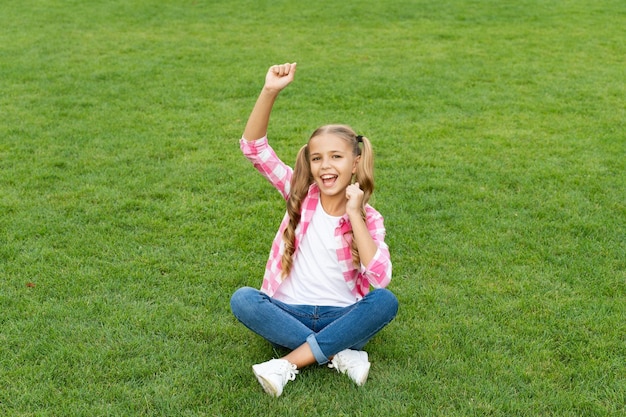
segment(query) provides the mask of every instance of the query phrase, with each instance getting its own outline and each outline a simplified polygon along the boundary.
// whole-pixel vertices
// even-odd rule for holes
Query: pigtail
[[[293,257],[295,250],[295,231],[301,219],[301,209],[302,201],[306,195],[310,185],[313,181],[309,163],[309,158],[308,145],[304,145],[298,152],[291,182],[290,193],[287,202],[287,213],[289,218],[289,222],[283,234],[283,239],[285,247],[281,260],[282,278],[287,277],[291,270],[293,263]]]
[[[355,182],[358,182],[360,187],[364,194],[363,199],[363,206],[361,209],[361,214],[364,221],[367,222],[365,207],[368,203],[374,191],[374,162],[373,149],[371,143],[366,137],[358,135],[355,140],[355,153],[360,156],[355,173]],[[355,266],[360,265],[360,258],[356,243],[353,238],[351,245],[351,253],[353,262]]]
[[[355,181],[358,182],[361,189],[364,193],[363,200],[364,207],[368,202],[374,191],[374,162],[373,151],[371,143],[365,136],[358,136],[356,143],[360,157],[355,174]]]

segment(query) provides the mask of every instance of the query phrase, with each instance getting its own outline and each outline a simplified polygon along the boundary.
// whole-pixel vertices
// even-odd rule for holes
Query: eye
[[[314,157],[313,158],[312,156],[311,161],[319,161],[320,159],[320,157],[316,156]]]
[[[332,158],[337,159],[339,159],[343,157],[340,155],[333,155]]]

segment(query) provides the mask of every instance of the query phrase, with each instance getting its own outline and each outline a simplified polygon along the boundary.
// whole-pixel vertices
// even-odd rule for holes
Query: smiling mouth
[[[325,174],[320,177],[324,186],[327,187],[332,187],[335,183],[338,177],[337,175]]]

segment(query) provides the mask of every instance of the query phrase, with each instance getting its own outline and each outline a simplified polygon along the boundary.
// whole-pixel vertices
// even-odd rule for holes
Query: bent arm
[[[360,259],[362,264],[366,266],[369,265],[378,250],[378,247],[371,234],[365,222],[361,216],[354,216],[350,218],[352,226],[353,238],[358,249]]]
[[[368,242],[363,248],[366,253],[362,253],[362,246],[357,239],[356,241],[361,259],[361,267],[360,271],[369,284],[376,288],[385,288],[389,283],[392,276],[392,263],[390,257],[389,249],[385,241],[386,234],[383,217],[370,206],[366,207],[367,218],[366,227],[368,231],[369,239],[361,234],[360,225],[355,229],[353,224],[353,235],[355,239],[363,238],[361,243]],[[373,254],[370,258],[371,250],[375,250]],[[371,244],[375,246],[368,246]],[[359,231],[358,237],[357,230]]]

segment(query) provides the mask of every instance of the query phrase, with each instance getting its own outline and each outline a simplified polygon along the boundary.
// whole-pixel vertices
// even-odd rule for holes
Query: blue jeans
[[[293,305],[283,303],[254,288],[244,287],[236,291],[231,298],[231,308],[236,318],[248,328],[275,345],[293,350],[307,342],[319,364],[327,363],[332,356],[345,349],[360,350],[376,334],[396,316],[398,309],[398,300],[391,291],[384,289],[376,289],[370,292],[362,299],[348,307]]]

